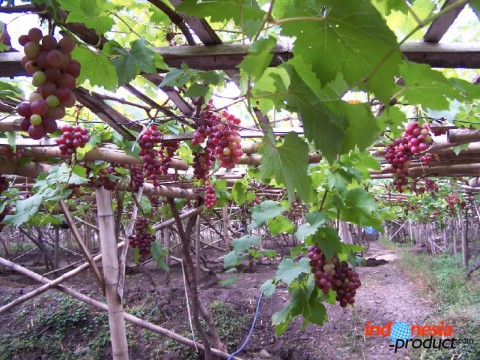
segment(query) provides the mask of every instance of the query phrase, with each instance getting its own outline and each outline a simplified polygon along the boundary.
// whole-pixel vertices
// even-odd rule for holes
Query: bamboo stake
[[[105,291],[107,300],[110,335],[112,346],[113,360],[129,360],[125,323],[123,315],[123,306],[117,294],[117,288],[119,277],[119,268],[117,255],[114,220],[114,216],[112,206],[112,197],[111,192],[102,187],[96,189],[96,193],[98,212],[98,220],[100,232],[100,240],[103,257],[102,259],[105,283]]]
[[[129,246],[124,246],[121,253],[119,261],[120,265],[118,286],[117,289],[117,293],[119,297],[121,302],[123,301],[123,297],[125,282],[126,259],[128,252]],[[143,192],[143,187],[140,187],[137,192],[135,204],[133,208],[131,216],[129,225],[125,234],[125,239],[128,240],[133,233],[137,216],[138,206],[142,196]]]
[[[76,226],[73,218],[64,199],[61,199],[59,204],[61,209],[65,216],[67,222],[72,232],[75,239],[79,245],[82,252],[88,263],[89,263],[92,270],[99,285],[103,292],[105,292],[105,283],[103,277],[92,256],[88,248],[83,241],[82,236]]]
[[[195,347],[193,341],[180,335],[156,325],[150,323],[130,314],[123,312],[123,317],[128,321],[143,328],[147,329],[170,338],[181,343],[191,347]],[[108,311],[108,306],[105,304],[89,297],[63,285],[56,285],[55,288],[60,291],[101,310]],[[50,284],[50,280],[38,274],[12,262],[0,257],[0,264],[9,268],[14,271],[27,276],[41,283]],[[224,359],[228,359],[230,355],[217,349],[212,348],[211,353]],[[204,345],[197,342],[197,347],[204,352]],[[236,357],[232,357],[231,360],[243,360],[240,358]]]

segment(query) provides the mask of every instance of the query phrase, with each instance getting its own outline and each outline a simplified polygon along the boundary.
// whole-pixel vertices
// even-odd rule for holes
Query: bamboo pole
[[[100,240],[103,257],[102,259],[105,285],[105,291],[107,300],[110,335],[112,346],[113,360],[129,360],[125,323],[123,315],[123,306],[117,294],[117,289],[119,278],[119,268],[115,235],[114,216],[112,206],[112,197],[111,192],[102,187],[96,189],[96,193],[98,212],[98,220],[100,232]]]
[[[74,220],[72,216],[64,199],[61,199],[59,203],[63,213],[75,239],[79,245],[82,252],[85,258],[90,265],[91,268],[99,285],[103,292],[105,292],[105,286],[104,279],[93,258],[88,248],[83,241],[82,236],[75,224]]]
[[[156,325],[150,323],[130,314],[123,312],[123,317],[128,321],[139,326],[170,338],[181,343],[191,347],[195,346],[193,341],[180,335]],[[108,306],[105,304],[89,297],[63,285],[58,284],[54,287],[60,291],[75,298],[99,309],[106,311],[108,311]],[[27,276],[37,281],[46,285],[50,285],[51,281],[44,277],[17,264],[11,262],[1,257],[0,258],[0,264],[9,268],[14,271]],[[211,350],[213,354],[224,359],[230,359],[228,353],[212,348]],[[204,351],[204,345],[197,343],[196,345],[200,350]],[[232,357],[231,360],[243,360],[240,358],[236,357]]]

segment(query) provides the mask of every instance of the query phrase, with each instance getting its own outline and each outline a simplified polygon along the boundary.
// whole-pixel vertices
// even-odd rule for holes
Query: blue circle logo
[[[398,339],[406,341],[407,340],[411,338],[411,326],[404,322],[397,322],[392,325],[390,335],[390,340],[395,343]]]

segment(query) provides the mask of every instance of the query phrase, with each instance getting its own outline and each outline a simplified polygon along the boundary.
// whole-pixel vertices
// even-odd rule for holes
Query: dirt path
[[[419,296],[415,285],[396,266],[397,254],[383,248],[377,243],[372,243],[367,257],[388,260],[386,264],[374,267],[361,267],[357,268],[362,280],[362,286],[357,292],[355,308],[342,309],[338,306],[327,305],[329,322],[320,327],[311,324],[305,331],[301,331],[301,321],[295,320],[281,337],[275,337],[271,326],[270,315],[285,305],[288,294],[286,290],[279,290],[275,296],[264,301],[259,323],[246,350],[241,357],[245,359],[261,359],[260,351],[265,350],[276,359],[322,360],[349,359],[385,360],[390,359],[415,359],[419,357],[418,353],[400,352],[394,354],[386,337],[364,337],[366,321],[382,326],[397,321],[421,325],[433,309],[427,301]],[[236,285],[245,288],[238,292],[239,298],[248,299],[252,314],[259,285],[274,274],[259,269],[259,273],[248,274]],[[235,303],[235,299],[224,298],[224,301]]]

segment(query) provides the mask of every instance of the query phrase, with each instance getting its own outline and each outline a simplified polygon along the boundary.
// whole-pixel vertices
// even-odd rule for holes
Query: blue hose
[[[227,360],[230,360],[236,355],[242,351],[248,342],[253,332],[259,313],[261,302],[263,296],[263,292],[261,291],[259,296],[258,299],[256,310],[252,325],[246,339],[239,349],[237,350],[229,356]]]

